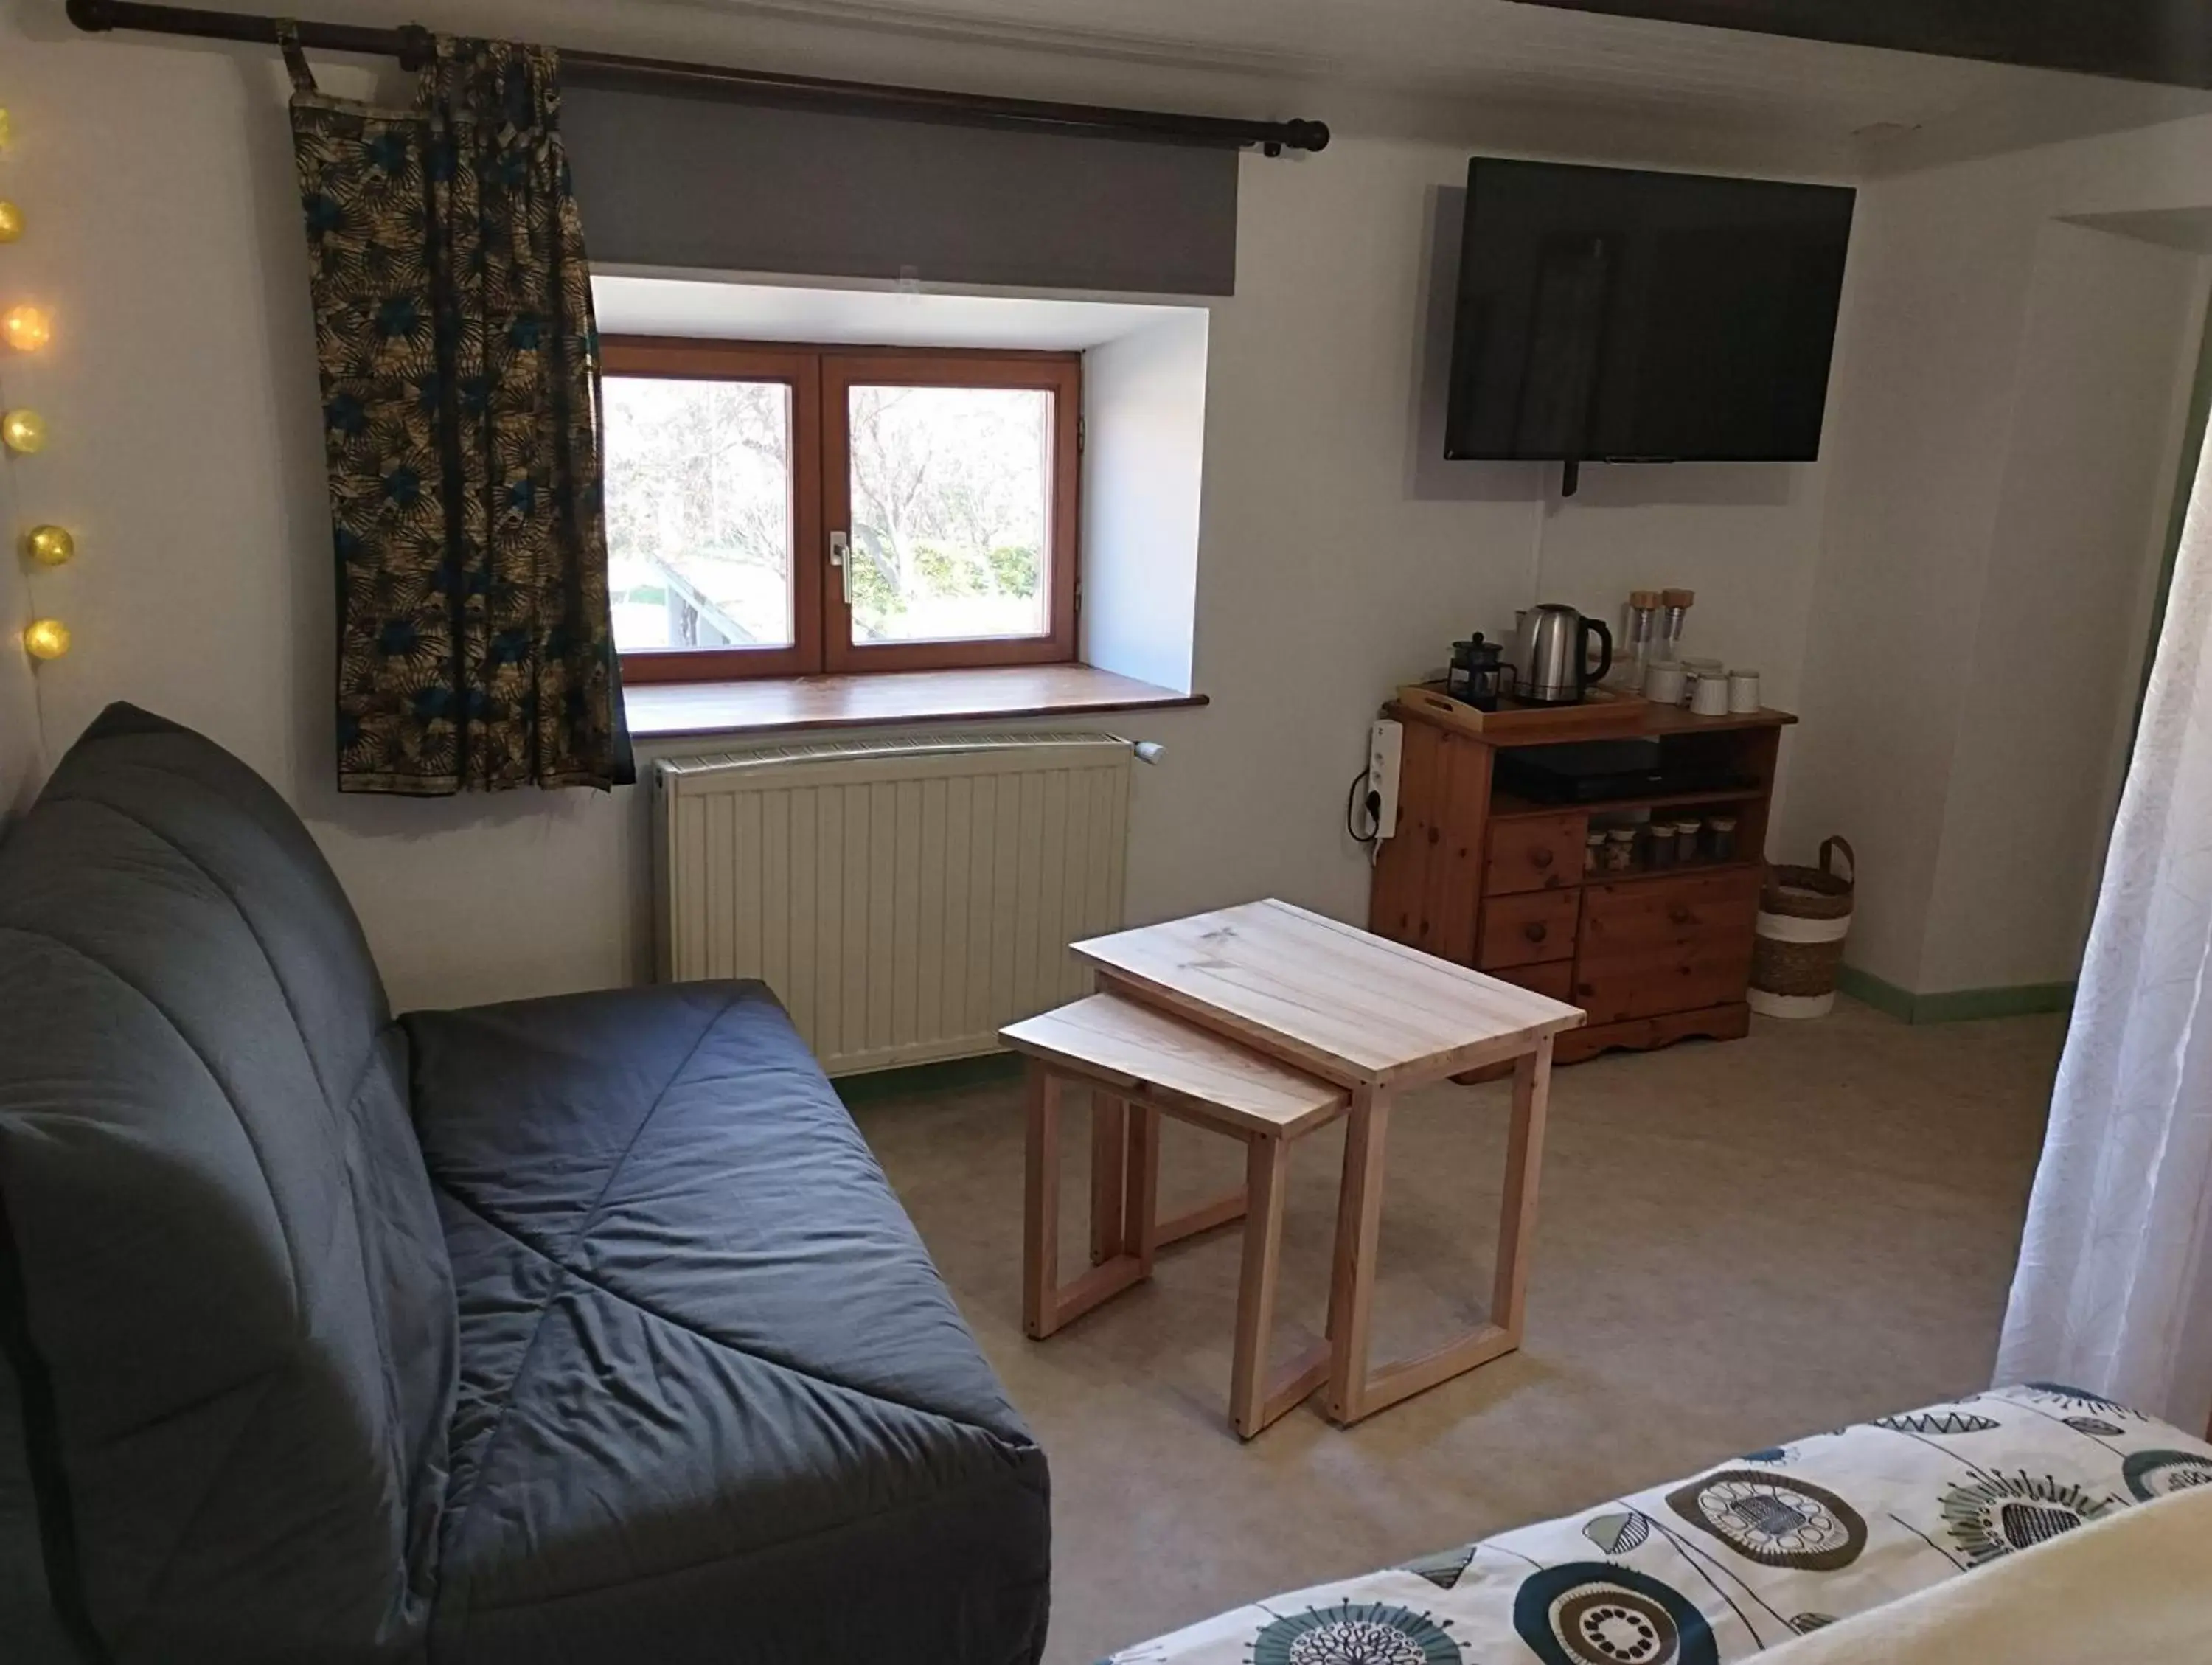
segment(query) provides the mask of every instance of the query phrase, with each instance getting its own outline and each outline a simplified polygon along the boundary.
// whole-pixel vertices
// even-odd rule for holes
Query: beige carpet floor
[[[1525,1347],[1517,1353],[1342,1431],[1304,1407],[1247,1446],[1228,1431],[1224,1415],[1239,1247],[1235,1227],[1167,1252],[1154,1279],[1040,1345],[1019,1331],[1022,1135],[1018,1086],[1009,1079],[900,1097],[859,1091],[855,1113],[996,1368],[1049,1454],[1054,1482],[1055,1587],[1050,1665],[1073,1665],[1256,1596],[1377,1566],[1598,1501],[1786,1438],[1986,1385],[2063,1024],[2057,1017],[1915,1028],[1849,1005],[1818,1024],[1759,1023],[1748,1041],[1606,1057],[1555,1075]],[[1504,1087],[1437,1087],[1401,1099],[1391,1127],[1376,1356],[1416,1350],[1475,1316],[1486,1296],[1503,1141]],[[1332,1129],[1302,1143],[1293,1159],[1278,1358],[1320,1329],[1341,1134]],[[1230,1143],[1171,1127],[1164,1156],[1163,1202],[1170,1209],[1235,1182],[1240,1159]],[[1068,1125],[1066,1265],[1079,1267],[1085,1126],[1079,1109]]]

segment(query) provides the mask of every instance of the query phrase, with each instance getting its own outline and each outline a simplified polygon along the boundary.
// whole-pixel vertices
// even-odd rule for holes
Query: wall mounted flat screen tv
[[[1470,162],[1446,433],[1447,458],[1632,461],[1803,461],[1816,459],[1854,200],[1850,188],[1478,158]]]

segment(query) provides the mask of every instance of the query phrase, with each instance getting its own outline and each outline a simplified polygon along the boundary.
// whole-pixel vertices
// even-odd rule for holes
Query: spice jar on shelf
[[[1601,829],[1590,830],[1587,835],[1583,859],[1583,871],[1587,873],[1595,873],[1601,870],[1607,842],[1606,832]]]
[[[1648,841],[1648,864],[1652,869],[1668,868],[1676,865],[1680,841],[1674,824],[1668,821],[1655,820],[1650,829]]]
[[[1705,853],[1709,860],[1717,862],[1734,862],[1737,858],[1737,817],[1731,815],[1713,815],[1707,819]]]
[[[1700,837],[1704,823],[1697,817],[1682,817],[1675,819],[1672,823],[1675,836],[1678,865],[1688,865],[1700,859]]]
[[[1662,609],[1656,620],[1651,655],[1656,659],[1677,660],[1680,659],[1686,615],[1694,600],[1694,591],[1669,587],[1660,592],[1657,599]]]
[[[1613,681],[1631,692],[1643,692],[1647,667],[1654,657],[1661,592],[1646,590],[1632,591],[1625,616],[1623,637]]]
[[[1606,835],[1605,867],[1607,872],[1622,872],[1633,871],[1636,866],[1636,848],[1638,831],[1632,825],[1610,829]]]

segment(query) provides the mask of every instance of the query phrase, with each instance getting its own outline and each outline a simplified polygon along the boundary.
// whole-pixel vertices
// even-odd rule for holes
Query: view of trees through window
[[[1054,395],[1028,389],[860,385],[851,387],[848,402],[854,638],[857,641],[921,641],[1036,635],[1046,631],[1044,554],[1047,544]]]
[[[856,385],[848,390],[848,459],[853,560],[852,639],[858,643],[1039,636],[1048,629],[1047,562],[1054,395],[1036,389]],[[795,641],[793,594],[793,398],[782,381],[609,376],[605,380],[606,512],[617,643],[623,652],[787,646]]]
[[[775,382],[609,377],[604,380],[605,506],[617,645],[623,651],[790,644],[794,640],[792,599],[792,399],[789,387]]]

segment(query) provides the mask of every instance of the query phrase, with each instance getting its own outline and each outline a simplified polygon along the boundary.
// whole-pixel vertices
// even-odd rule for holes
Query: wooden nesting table
[[[1510,1352],[1520,1345],[1553,1037],[1584,1022],[1581,1010],[1279,901],[1267,900],[1073,944],[1072,951],[1097,968],[1102,988],[1166,1012],[1349,1092],[1350,1108],[1330,1291],[1325,1410],[1345,1425]],[[1430,1352],[1370,1371],[1370,1336],[1389,1105],[1395,1092],[1509,1060],[1514,1067],[1512,1120],[1489,1322]]]
[[[1324,1383],[1330,1358],[1325,1344],[1270,1376],[1268,1366],[1291,1145],[1346,1112],[1348,1094],[1158,1010],[1112,993],[1101,993],[1005,1029],[1001,1037],[1030,1060],[1024,1231],[1024,1326],[1037,1340],[1151,1274],[1158,1249],[1241,1218],[1246,1224],[1231,1382],[1230,1419],[1240,1437],[1249,1439]],[[1163,1113],[1246,1145],[1245,1182],[1236,1190],[1165,1222],[1158,1218],[1159,1126]],[[1059,1109],[1063,1082],[1089,1087],[1092,1096],[1091,1270],[1068,1285],[1060,1282],[1058,1252]]]

